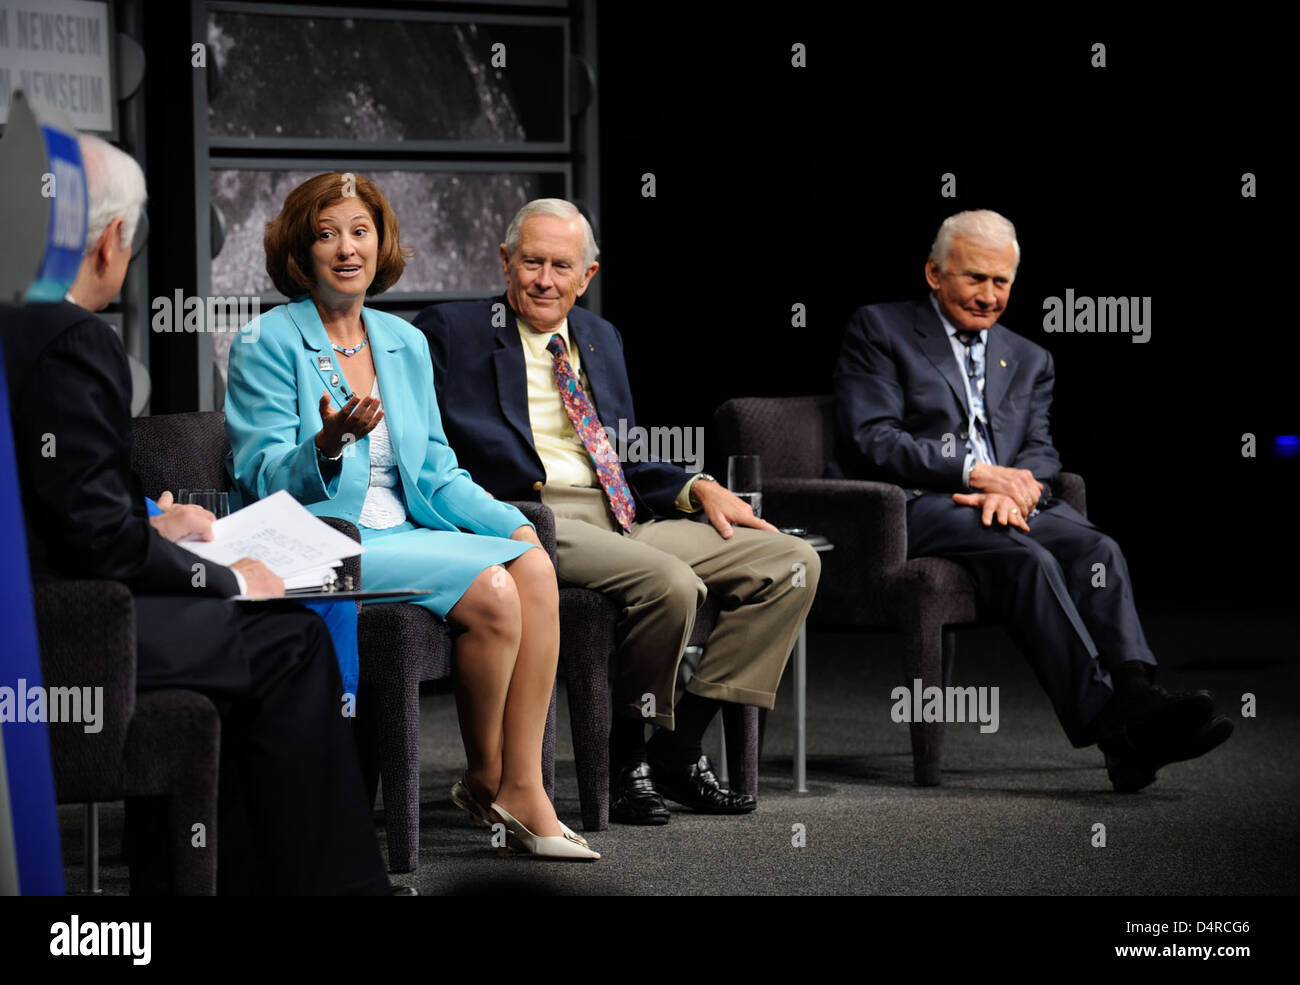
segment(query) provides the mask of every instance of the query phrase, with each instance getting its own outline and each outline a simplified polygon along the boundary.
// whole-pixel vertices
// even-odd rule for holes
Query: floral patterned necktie
[[[563,338],[557,333],[552,335],[546,347],[554,356],[553,374],[566,411],[577,434],[581,439],[595,466],[599,480],[616,518],[625,531],[630,531],[637,510],[617,455],[614,451],[592,403],[580,384],[568,359]]]

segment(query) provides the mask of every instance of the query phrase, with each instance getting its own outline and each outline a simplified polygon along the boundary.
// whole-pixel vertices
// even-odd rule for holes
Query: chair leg
[[[583,826],[585,831],[600,831],[608,828],[609,793],[610,772],[609,755],[611,716],[608,688],[603,672],[598,673],[591,669],[574,667],[572,661],[566,661],[566,680],[576,768]]]
[[[731,789],[753,795],[757,795],[758,779],[759,724],[759,710],[756,706],[723,703],[723,731],[725,736]]]
[[[946,631],[942,626],[924,619],[917,618],[905,623],[904,638],[904,683],[910,691],[916,679],[920,679],[922,688],[942,685]],[[941,784],[941,765],[944,731],[943,722],[921,722],[913,721],[910,726],[915,785],[932,786]]]
[[[952,685],[953,675],[953,667],[956,649],[956,631],[949,627],[945,627],[942,634],[942,675],[944,688]]]
[[[390,713],[378,717],[380,770],[386,821],[389,872],[411,872],[417,868],[419,847],[420,771],[419,750],[420,716],[418,683],[406,675],[399,674],[396,681],[376,682],[372,708],[388,709]],[[395,683],[401,694],[394,696],[377,693]]]
[[[85,806],[84,839],[84,859],[86,874],[86,894],[97,895],[102,893],[99,881],[100,854],[99,833],[99,815],[97,802],[88,802]]]
[[[794,649],[791,665],[793,693],[794,733],[793,762],[794,791],[798,793],[806,793],[806,693],[807,628],[805,623],[801,625]],[[760,753],[761,751],[761,730],[760,732]]]
[[[363,682],[358,689],[358,714],[352,721],[353,736],[356,743],[359,761],[362,771],[364,787],[369,805],[373,809],[376,802],[380,782],[379,753],[379,715],[366,713],[370,710],[368,702],[372,699],[373,686]]]
[[[217,892],[217,874],[220,855],[218,817],[220,723],[214,708],[209,726],[211,738],[205,743],[209,758],[204,762],[193,760],[190,769],[174,781],[171,793],[167,800],[169,838],[171,846],[172,884],[177,895],[214,896]]]
[[[549,799],[554,803],[555,793],[555,767],[557,726],[556,722],[557,710],[558,682],[553,686],[544,733],[542,752],[542,770],[544,786]]]

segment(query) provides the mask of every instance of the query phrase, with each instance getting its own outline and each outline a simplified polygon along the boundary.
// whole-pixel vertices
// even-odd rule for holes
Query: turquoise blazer
[[[369,483],[369,436],[358,441],[346,450],[339,470],[327,480],[320,471],[314,439],[322,425],[318,401],[328,391],[335,410],[347,402],[347,384],[311,296],[275,308],[257,318],[257,330],[243,332],[231,347],[225,408],[226,429],[233,447],[226,464],[242,502],[251,502],[285,489],[314,514],[339,517],[357,524]],[[446,439],[438,407],[427,340],[423,334],[400,317],[369,308],[362,310],[409,519],[418,526],[445,531],[459,530],[506,538],[529,521],[514,507],[490,497],[459,465]]]

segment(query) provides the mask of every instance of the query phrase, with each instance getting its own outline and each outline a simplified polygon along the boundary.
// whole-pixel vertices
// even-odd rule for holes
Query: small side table
[[[807,632],[805,620],[800,629],[793,653],[793,698],[795,722],[793,752],[794,790],[798,793],[807,793],[806,776],[806,680]],[[833,550],[834,546],[826,537],[815,534],[806,534],[801,537],[819,554]]]
[[[801,625],[792,655],[793,671],[793,698],[795,723],[793,749],[794,791],[798,793],[807,793],[806,776],[806,680],[807,636],[806,619]],[[804,533],[798,535],[819,554],[834,550],[834,545],[823,535]],[[719,753],[718,774],[722,784],[728,784],[726,742],[725,729],[719,729]]]

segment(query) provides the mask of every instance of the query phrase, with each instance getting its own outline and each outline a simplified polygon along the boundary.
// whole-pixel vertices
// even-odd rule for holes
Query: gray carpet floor
[[[1143,622],[1162,667],[1160,682],[1171,689],[1208,687],[1237,727],[1228,743],[1199,760],[1166,767],[1155,784],[1134,796],[1112,794],[1096,748],[1072,750],[1027,666],[1007,638],[995,628],[961,633],[954,684],[999,687],[1000,728],[984,735],[975,724],[953,724],[947,731],[942,787],[913,787],[907,726],[890,720],[891,691],[899,682],[899,638],[892,634],[812,631],[809,646],[808,795],[792,792],[792,715],[788,679],[768,720],[757,812],[737,819],[678,813],[660,829],[620,826],[587,835],[603,860],[583,865],[498,856],[489,845],[489,832],[451,804],[448,791],[464,766],[451,696],[434,693],[423,696],[421,862],[418,872],[393,877],[428,894],[494,892],[613,894],[1052,894],[1061,895],[1294,894],[1300,887],[1300,690],[1296,619],[1289,614],[1148,609]],[[561,690],[556,802],[560,816],[576,828],[580,822],[565,695]],[[120,857],[121,806],[102,808],[103,891],[126,893],[126,871]],[[60,808],[69,891],[83,887],[80,808]],[[1241,716],[1246,693],[1255,695],[1256,716]]]

